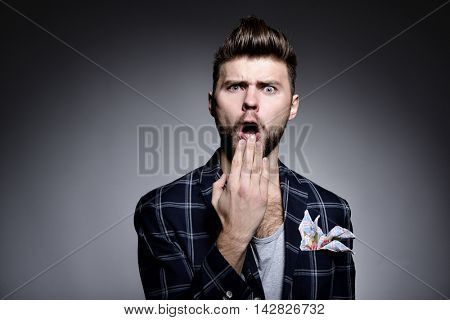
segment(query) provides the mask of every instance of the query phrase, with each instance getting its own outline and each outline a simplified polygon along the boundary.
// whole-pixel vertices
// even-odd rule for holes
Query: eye
[[[272,86],[265,86],[264,88],[264,92],[271,94],[272,94],[276,92],[276,88]]]
[[[240,88],[241,90],[241,86],[238,84],[232,84],[234,85],[230,85],[228,88],[229,91],[234,92],[239,91]]]

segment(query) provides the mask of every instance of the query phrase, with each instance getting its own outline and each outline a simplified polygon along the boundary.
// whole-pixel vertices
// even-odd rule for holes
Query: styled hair
[[[270,56],[280,60],[286,64],[291,88],[291,94],[295,93],[295,86],[297,59],[294,49],[289,43],[287,37],[281,32],[267,25],[263,20],[253,16],[250,16],[240,19],[240,25],[235,28],[225,40],[222,46],[216,51],[214,59],[213,76],[213,97],[215,92],[216,87],[220,74],[220,69],[223,64],[233,59],[245,56],[252,57]]]

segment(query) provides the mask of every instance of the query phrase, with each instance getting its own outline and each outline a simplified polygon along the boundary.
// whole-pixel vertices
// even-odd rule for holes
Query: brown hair
[[[213,97],[220,74],[220,67],[226,62],[239,57],[246,56],[250,57],[267,56],[274,57],[286,63],[291,89],[291,94],[294,94],[295,88],[296,70],[297,62],[296,55],[293,48],[289,43],[286,36],[281,32],[268,26],[263,20],[253,16],[250,16],[240,19],[240,25],[233,30],[222,45],[215,54],[213,72]]]

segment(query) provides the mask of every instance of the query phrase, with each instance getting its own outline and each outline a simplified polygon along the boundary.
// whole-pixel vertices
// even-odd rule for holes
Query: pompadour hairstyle
[[[214,59],[213,76],[213,97],[216,89],[217,82],[219,78],[221,66],[228,61],[245,56],[251,57],[270,56],[284,62],[287,66],[291,89],[291,94],[294,94],[295,90],[296,71],[297,61],[295,51],[288,41],[287,37],[281,32],[267,25],[263,20],[253,16],[248,16],[240,20],[240,25],[235,28],[225,40],[222,46],[216,51]]]

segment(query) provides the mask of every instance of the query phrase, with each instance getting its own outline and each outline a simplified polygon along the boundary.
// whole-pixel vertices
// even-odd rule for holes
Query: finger
[[[250,182],[250,178],[253,164],[255,147],[256,138],[254,134],[251,134],[247,142],[244,157],[240,178],[240,185],[247,186],[249,186]]]
[[[225,185],[227,180],[227,176],[226,174],[222,174],[222,175],[217,181],[213,183],[212,188],[212,198],[211,202],[213,206],[216,210],[217,212],[217,208],[218,202],[222,193],[224,190],[223,189]]]
[[[269,160],[266,158],[268,157],[264,157],[262,163],[263,161],[262,168],[262,172],[260,182],[260,192],[264,199],[267,199],[268,195],[269,176],[270,168]]]
[[[279,184],[279,172],[278,157],[269,157],[269,163],[270,171],[269,171],[272,183],[276,183]]]
[[[252,170],[250,181],[251,186],[259,186],[262,170],[262,163],[263,149],[261,141],[257,141],[255,145],[255,152]]]
[[[239,141],[234,154],[232,161],[230,172],[228,179],[228,183],[231,185],[236,185],[239,183],[239,179],[243,161],[243,157],[245,149],[246,143],[247,142],[243,139],[239,140]]]

